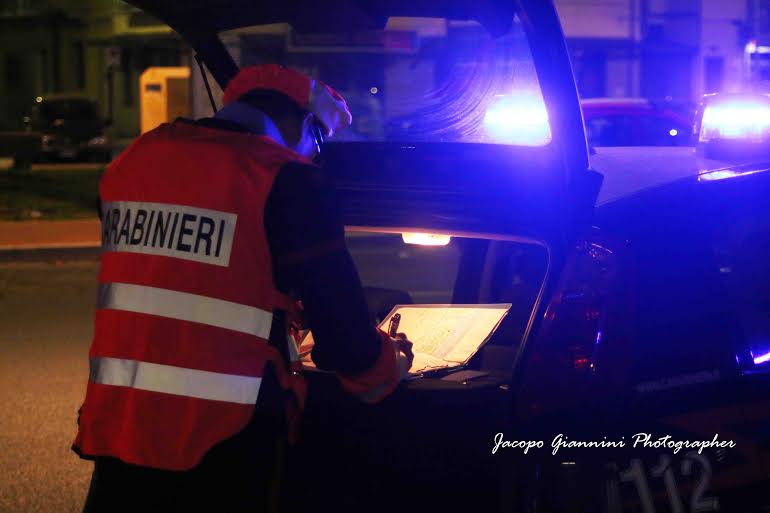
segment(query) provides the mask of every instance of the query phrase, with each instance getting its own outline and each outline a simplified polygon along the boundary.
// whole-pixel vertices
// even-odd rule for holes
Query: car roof
[[[591,167],[603,175],[604,179],[596,204],[599,206],[631,196],[641,191],[712,171],[728,169],[752,163],[750,159],[742,161],[723,161],[708,159],[699,156],[694,147],[598,147],[589,158]]]

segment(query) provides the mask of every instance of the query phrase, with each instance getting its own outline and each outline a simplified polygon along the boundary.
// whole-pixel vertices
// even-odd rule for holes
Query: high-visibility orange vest
[[[177,471],[194,467],[211,447],[241,431],[251,419],[267,362],[273,361],[281,386],[301,391],[302,386],[276,348],[268,344],[275,309],[287,307],[287,299],[275,288],[263,217],[265,204],[279,169],[290,161],[304,161],[295,153],[264,136],[219,130],[180,122],[162,125],[138,139],[106,172],[101,182],[103,248],[99,278],[99,298],[90,353],[90,377],[73,448],[85,457],[110,456],[132,464]]]

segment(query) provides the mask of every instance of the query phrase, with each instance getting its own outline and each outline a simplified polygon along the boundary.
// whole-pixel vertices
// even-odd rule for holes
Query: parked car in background
[[[96,162],[110,162],[112,155],[111,143],[105,129],[110,125],[110,121],[100,116],[98,103],[87,97],[68,95],[52,95],[44,97],[39,97],[31,109],[31,113],[24,121],[28,131],[41,134],[39,155],[37,160],[44,161],[77,160]]]
[[[612,146],[686,146],[691,144],[691,133],[694,113],[686,106],[678,106],[668,103],[660,105],[643,98],[598,98],[581,100],[581,104],[589,146],[595,147]]]

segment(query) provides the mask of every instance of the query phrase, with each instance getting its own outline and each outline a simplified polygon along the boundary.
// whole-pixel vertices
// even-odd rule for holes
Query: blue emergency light
[[[737,98],[715,103],[707,106],[704,112],[699,141],[703,142],[718,139],[728,139],[752,141],[764,141],[770,132],[770,103],[764,98]]]
[[[488,135],[494,142],[516,145],[531,146],[543,146],[551,142],[551,133],[548,115],[543,98],[539,94],[527,93],[518,93],[510,95],[498,95],[486,110],[483,122]]]
[[[698,147],[707,157],[719,159],[737,157],[770,156],[770,100],[770,96],[759,94],[745,94],[717,95],[705,95],[699,114],[699,119],[696,123],[695,134],[698,138]]]

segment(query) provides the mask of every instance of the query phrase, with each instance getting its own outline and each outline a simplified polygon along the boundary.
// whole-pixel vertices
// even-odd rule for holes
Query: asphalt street
[[[66,262],[52,255],[43,262],[0,262],[0,403],[2,407],[0,418],[0,512],[81,512],[92,465],[79,459],[69,448],[76,431],[77,411],[82,400],[87,379],[87,352],[92,332],[92,316],[95,303],[97,263],[92,259]]]

